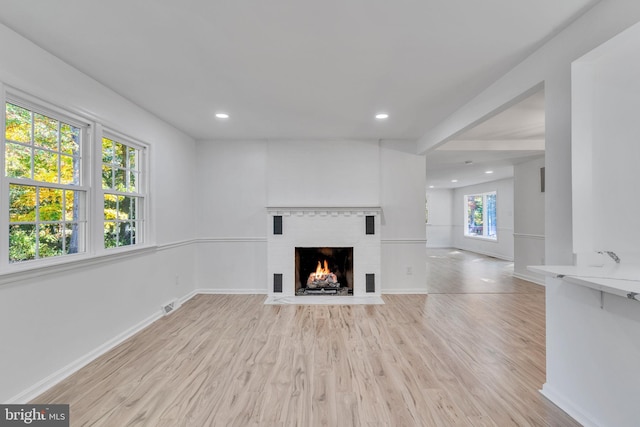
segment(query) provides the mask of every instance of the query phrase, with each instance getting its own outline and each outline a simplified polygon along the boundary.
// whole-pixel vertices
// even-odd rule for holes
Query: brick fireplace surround
[[[369,303],[376,304],[383,303],[380,297],[381,257],[381,243],[380,230],[381,207],[267,207],[267,269],[268,297],[266,303],[328,303]],[[347,296],[295,296],[295,247],[353,247],[353,295]]]

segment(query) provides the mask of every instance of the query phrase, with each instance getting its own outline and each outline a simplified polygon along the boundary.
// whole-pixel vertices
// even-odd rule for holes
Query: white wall
[[[194,289],[194,249],[189,243],[194,236],[194,214],[193,171],[195,144],[192,139],[52,56],[0,24],[0,82],[59,106],[82,114],[114,129],[151,144],[151,180],[149,194],[152,206],[150,217],[155,232],[149,237],[159,243],[159,247],[121,257],[103,258],[93,263],[75,263],[67,269],[44,269],[17,276],[0,276],[0,340],[3,344],[0,356],[0,401],[25,402],[138,328],[160,316],[160,305],[173,298],[182,298]]]
[[[514,188],[513,178],[457,188],[453,192],[453,211],[452,220],[454,225],[453,230],[453,243],[454,247],[465,250],[487,255],[506,260],[513,261],[514,254],[513,249],[513,240],[514,224],[513,215],[514,205],[513,192]],[[496,203],[497,207],[496,216],[498,240],[494,241],[464,236],[465,216],[466,212],[465,195],[477,194],[496,191]]]
[[[574,239],[574,249],[576,253],[592,251],[613,250],[627,263],[640,264],[640,230],[639,224],[640,198],[636,196],[640,177],[638,166],[640,153],[638,112],[640,108],[640,79],[640,57],[636,54],[640,48],[640,25],[636,25],[619,36],[580,59],[573,67],[573,133],[572,155],[575,164],[573,176],[574,206],[573,217],[574,233],[581,237]]]
[[[277,206],[378,206],[380,202],[380,150],[377,141],[336,140],[334,141],[269,141],[267,173],[268,206]]]
[[[541,158],[526,162],[514,166],[514,275],[534,282],[544,284],[544,276],[528,271],[526,266],[544,264],[545,224],[545,193],[541,191],[541,176],[540,169],[545,166],[545,158]]]
[[[265,223],[267,200],[267,152],[268,146],[266,141],[207,141],[197,143],[197,186],[198,198],[194,210],[198,212],[197,225],[199,237],[196,274],[198,283],[197,288],[208,292],[231,293],[266,293],[266,232]]]
[[[461,130],[472,126],[505,105],[516,101],[532,90],[538,90],[542,82],[545,90],[546,162],[545,258],[547,264],[569,264],[573,263],[571,165],[571,62],[640,20],[640,2],[633,0],[603,0],[533,54],[445,120],[425,134],[418,144],[420,151],[433,147]],[[614,426],[636,426],[638,417],[637,410],[640,384],[633,373],[626,376],[634,382],[620,381],[623,372],[637,372],[637,347],[628,353],[629,349],[640,341],[638,334],[637,303],[619,298],[605,304],[605,310],[600,311],[597,292],[553,280],[547,279],[546,297],[547,305],[547,380],[543,388],[545,395],[585,425]]]
[[[449,248],[453,246],[453,190],[449,189],[428,189],[426,193],[429,203],[429,220],[426,225],[427,245],[428,248]]]
[[[424,198],[426,183],[425,157],[414,154],[414,145],[404,141],[383,141],[380,145],[380,205],[382,209],[382,228],[381,232],[382,242],[382,293],[426,293],[426,245],[424,223]]]
[[[198,288],[213,292],[267,293],[266,266],[267,206],[381,206],[383,211],[382,241],[382,292],[424,291],[426,271],[424,261],[424,157],[405,152],[414,148],[410,142],[344,141],[200,141],[197,148],[199,209],[202,213],[197,226],[206,238],[198,244]]]

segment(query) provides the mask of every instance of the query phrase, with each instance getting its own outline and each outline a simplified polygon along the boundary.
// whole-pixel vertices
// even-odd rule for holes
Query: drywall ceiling
[[[543,156],[545,143],[545,123],[544,94],[542,90],[534,94],[441,145],[437,148],[426,153],[427,185],[434,188],[455,188],[512,177],[514,165]]]
[[[66,0],[46,1],[0,0],[0,22],[137,104],[197,139],[333,138],[415,139],[463,104],[597,2],[593,0],[421,0],[326,0],[322,1],[274,0],[213,1],[203,0],[117,0],[101,1]],[[384,111],[390,115],[386,121],[374,120],[374,114]],[[229,112],[230,119],[215,119],[215,112]]]

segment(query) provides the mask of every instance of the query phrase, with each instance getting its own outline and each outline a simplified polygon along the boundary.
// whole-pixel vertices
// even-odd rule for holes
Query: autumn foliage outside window
[[[4,155],[3,170],[0,174],[2,200],[0,206],[4,210],[0,232],[0,266],[30,262],[57,257],[90,256],[120,248],[140,246],[145,242],[146,168],[147,145],[111,130],[105,130],[101,125],[43,102],[33,101],[29,95],[20,96],[11,94],[5,98],[5,131],[0,154]]]
[[[9,182],[9,262],[16,262],[85,252],[86,204],[86,189],[82,187],[82,128],[61,119],[12,103],[6,103],[5,128],[5,175]]]
[[[110,138],[102,137],[102,183],[104,207],[104,248],[111,248],[136,244],[141,242],[143,194],[141,192],[141,152],[138,148]]]

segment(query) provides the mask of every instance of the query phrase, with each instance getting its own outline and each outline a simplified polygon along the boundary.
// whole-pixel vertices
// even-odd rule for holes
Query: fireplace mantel
[[[338,215],[377,216],[381,214],[382,208],[378,206],[283,206],[272,207],[267,207],[267,211],[271,216],[308,215]]]

